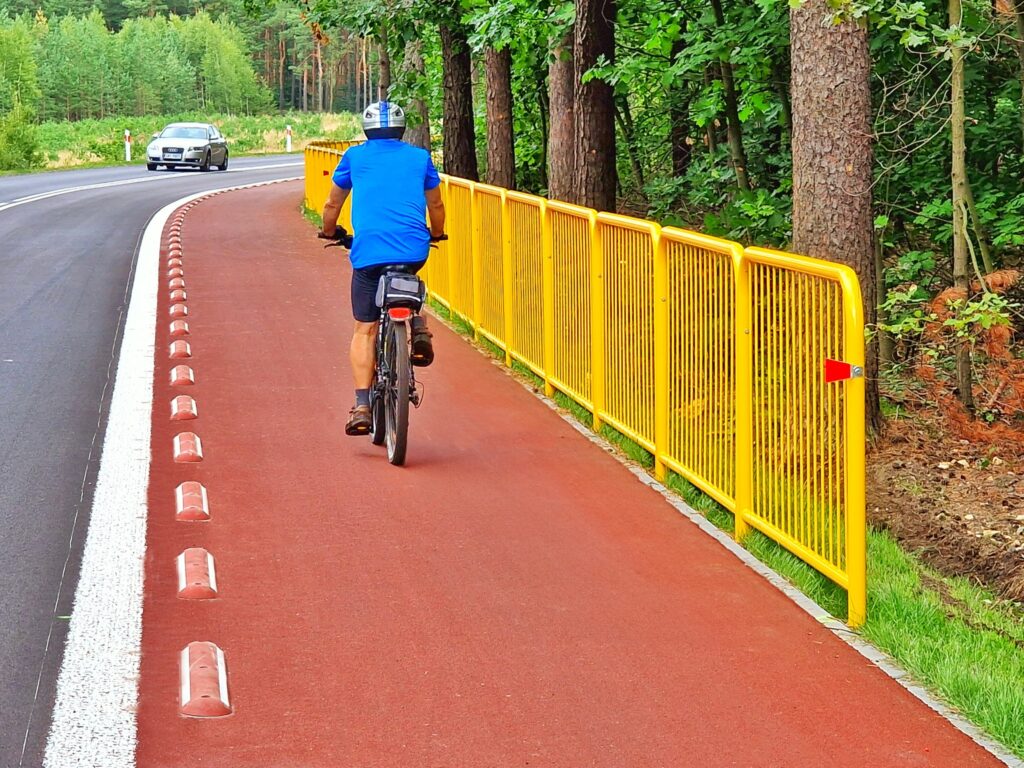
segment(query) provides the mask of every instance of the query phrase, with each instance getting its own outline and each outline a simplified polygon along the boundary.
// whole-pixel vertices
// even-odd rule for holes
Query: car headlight
[[[189,151],[195,152],[198,151],[202,151],[205,147],[205,145],[194,145],[189,148]]]

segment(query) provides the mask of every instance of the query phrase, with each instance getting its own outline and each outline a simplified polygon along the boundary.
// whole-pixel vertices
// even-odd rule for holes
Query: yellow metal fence
[[[447,207],[449,240],[431,255],[424,272],[431,296],[505,353],[506,363],[519,362],[543,380],[548,396],[560,391],[592,413],[594,429],[607,425],[652,453],[658,478],[675,471],[734,513],[736,538],[741,540],[754,527],[848,590],[848,623],[859,626],[865,619],[864,379],[825,383],[826,358],[864,368],[864,333],[860,289],[854,272],[842,265],[739,244],[687,231],[445,176],[441,191]],[[330,176],[347,143],[322,143],[306,148],[306,204],[320,211],[330,188]]]

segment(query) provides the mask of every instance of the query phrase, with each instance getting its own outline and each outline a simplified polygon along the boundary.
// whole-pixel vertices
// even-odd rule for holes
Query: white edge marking
[[[215,570],[215,562],[213,556],[210,552],[206,553],[207,560],[209,583],[211,589],[214,593],[218,592],[216,575]]]
[[[217,660],[219,691],[221,700],[227,709],[231,709],[228,692],[225,655],[219,646],[215,646]]]
[[[209,193],[186,196],[160,209],[148,223],[140,245],[131,292],[79,576],[57,688],[44,760],[44,768],[80,768],[87,765],[108,768],[132,768],[136,765],[138,686],[141,641],[144,562],[151,441],[157,295],[160,282],[160,239],[165,222],[180,206]],[[187,647],[182,653],[182,701],[189,700]],[[301,179],[297,177],[223,188],[217,193]]]
[[[177,572],[178,578],[178,591],[179,593],[185,589],[186,585],[185,560],[185,554],[183,551],[176,559]]]

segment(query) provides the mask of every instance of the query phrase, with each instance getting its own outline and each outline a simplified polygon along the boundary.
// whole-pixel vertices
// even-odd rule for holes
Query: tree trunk
[[[405,140],[409,143],[430,151],[430,129],[429,112],[426,102],[420,98],[413,98],[410,102],[410,107],[407,113],[416,116],[417,120],[411,123],[405,134]],[[403,67],[408,74],[406,79],[414,79],[418,82],[423,81],[425,74],[425,66],[422,54],[422,38],[417,34],[406,43]]]
[[[316,67],[314,75],[316,82],[316,109],[319,113],[324,111],[324,83],[323,54],[321,42],[318,38],[315,42],[315,63]]]
[[[955,43],[951,47],[952,70],[951,77],[951,115],[950,120],[952,144],[952,170],[951,174],[953,219],[953,275],[954,287],[962,291],[963,300],[966,301],[970,288],[966,199],[967,174],[966,169],[964,84],[964,49]],[[956,360],[958,397],[969,413],[974,414],[972,362],[970,344],[965,340],[958,340]],[[959,27],[962,22],[961,0],[948,0],[950,27]]]
[[[750,190],[750,185],[747,170],[747,163],[738,111],[738,99],[733,74],[732,65],[727,54],[722,56],[720,67],[727,123],[727,137],[731,162],[736,176],[737,186],[742,190]],[[721,0],[710,0],[719,30],[725,28],[725,20]]]
[[[285,37],[284,39],[283,33],[279,39],[278,79],[279,83],[278,95],[279,109],[285,110],[285,77],[287,53]]]
[[[575,75],[572,56],[573,34],[571,29],[568,34],[554,45],[552,53],[553,58],[549,66],[549,105],[550,123],[547,153],[549,174],[548,198],[566,201],[573,200],[573,182],[575,167],[574,102]]]
[[[1016,42],[1016,48],[1019,61],[1020,102],[1019,111],[1019,123],[1022,136],[1022,150],[1024,150],[1024,0],[1016,0],[1014,8],[1015,12]]]
[[[791,11],[791,44],[793,132],[793,249],[798,253],[844,263],[856,271],[863,295],[865,323],[874,324],[877,310],[873,236],[872,195],[872,111],[870,85],[871,61],[866,30],[854,22],[828,23],[829,8],[824,0],[806,0]],[[873,344],[867,349],[866,392],[867,429],[877,433],[881,426],[877,377],[877,347]]]
[[[485,53],[486,87],[487,167],[486,179],[490,184],[510,189],[515,187],[515,166],[511,69],[511,49],[507,46],[500,50],[488,47]]]
[[[443,150],[445,171],[451,175],[473,180],[478,179],[471,80],[471,63],[466,30],[461,24],[454,22],[439,27],[442,48],[444,101],[443,108]]]
[[[386,31],[382,31],[380,35],[379,48],[379,76],[378,93],[379,99],[387,99],[392,83],[392,75],[390,55],[388,47],[388,39]]]
[[[682,83],[670,89],[669,98],[670,139],[673,175],[677,177],[683,176],[687,173],[692,157],[692,147],[689,141],[689,93],[686,84]],[[685,42],[683,38],[686,28],[686,20],[682,19],[679,36],[672,44],[671,56],[673,64],[685,49]]]
[[[642,191],[645,183],[641,164],[637,148],[634,126],[628,102],[628,97],[622,97],[620,106],[615,104],[615,119],[624,138],[633,178],[638,191]]]
[[[575,203],[602,211],[614,211],[616,206],[616,143],[614,119],[614,91],[611,85],[597,78],[584,83],[583,75],[595,66],[602,55],[608,63],[614,61],[614,28],[616,16],[616,0],[576,0],[576,17],[573,56],[575,67],[575,102],[574,119],[576,140],[574,186]]]

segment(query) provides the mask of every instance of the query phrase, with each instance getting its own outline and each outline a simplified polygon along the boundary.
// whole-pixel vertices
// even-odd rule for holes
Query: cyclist
[[[441,238],[444,232],[445,212],[439,188],[440,179],[428,152],[401,141],[406,125],[404,110],[397,104],[381,101],[370,105],[363,111],[362,124],[367,141],[346,150],[333,175],[333,183],[323,210],[323,228],[318,236],[328,239],[336,238],[338,216],[348,195],[352,194],[352,221],[355,234],[349,256],[352,264],[351,298],[355,325],[350,351],[355,389],[355,402],[345,429],[347,435],[366,435],[371,429],[370,391],[375,370],[375,339],[380,310],[375,301],[378,282],[387,265],[402,265],[410,272],[417,272],[426,262],[431,241]],[[413,317],[411,359],[414,365],[427,366],[433,361],[432,337],[422,316]],[[429,213],[430,227],[424,225]]]

